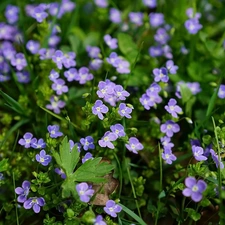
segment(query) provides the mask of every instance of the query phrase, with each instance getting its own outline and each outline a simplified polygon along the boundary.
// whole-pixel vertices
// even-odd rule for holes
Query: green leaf
[[[164,190],[159,194],[158,199],[164,198],[166,195],[165,191]]]
[[[25,115],[26,117],[26,112],[23,108],[18,102],[8,95],[2,91],[0,89],[0,95],[4,98],[7,103],[6,105],[13,110],[18,113],[24,116]]]
[[[57,153],[54,149],[53,154],[53,155],[55,159],[58,164],[64,171],[67,177],[69,177],[73,172],[80,158],[79,156],[80,154],[77,149],[77,148],[76,144],[71,151],[70,149],[70,145],[68,141],[67,137],[65,137],[62,142],[61,146],[60,147],[59,153]]]
[[[182,98],[183,104],[187,103],[193,95],[191,91],[187,86],[186,84],[181,84],[180,86],[180,90]]]
[[[87,161],[78,168],[72,176],[74,181],[78,182],[82,182],[84,181],[89,182],[100,183],[105,181],[105,180],[104,176],[114,169],[114,166],[106,162],[100,162],[102,158],[100,157]]]
[[[187,209],[183,210],[187,212],[189,217],[195,221],[197,221],[201,218],[201,214],[196,212],[194,209],[190,208],[185,208]]]
[[[138,49],[137,45],[134,42],[131,36],[127,34],[123,33],[119,33],[118,36],[119,49],[132,64],[136,61],[136,58],[139,52]]]
[[[2,159],[0,162],[0,172],[6,171],[8,166],[8,159]]]
[[[128,208],[125,206],[119,203],[117,204],[121,206],[123,211],[125,212],[134,219],[141,225],[148,225],[141,219],[143,218],[141,218],[136,214]]]
[[[203,198],[199,204],[200,205],[204,207],[206,207],[210,205],[211,203],[208,199],[204,198]]]

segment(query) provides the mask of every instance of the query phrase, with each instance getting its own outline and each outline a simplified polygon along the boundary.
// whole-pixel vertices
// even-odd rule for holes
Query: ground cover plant
[[[102,0],[22,1],[11,0],[0,2],[0,177],[0,225],[33,225],[37,224],[52,225],[67,224],[121,225],[200,224],[225,224],[225,171],[224,167],[225,143],[225,79],[224,75],[225,49],[225,0]]]

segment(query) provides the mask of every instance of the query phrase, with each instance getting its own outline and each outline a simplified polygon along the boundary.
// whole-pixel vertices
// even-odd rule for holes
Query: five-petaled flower
[[[98,116],[99,119],[103,120],[104,116],[103,118],[103,112],[105,115],[108,111],[108,107],[106,105],[105,106],[101,100],[97,100],[92,108],[92,112],[93,114]]]
[[[129,138],[129,143],[124,145],[127,147],[126,148],[130,151],[136,154],[138,154],[138,151],[143,149],[144,148],[142,144],[141,144],[137,138],[133,137]]]
[[[45,150],[41,150],[39,154],[36,155],[36,161],[40,163],[44,166],[46,166],[51,162],[52,158],[50,155],[46,155],[46,151]]]
[[[31,183],[30,185],[30,182],[25,180],[24,182],[23,180],[22,187],[18,187],[15,189],[15,193],[19,195],[17,199],[18,202],[23,203],[27,200],[27,197],[29,193]]]
[[[207,184],[202,180],[198,180],[198,181],[193,177],[188,177],[185,179],[185,183],[186,187],[183,191],[183,195],[187,197],[191,197],[191,199],[195,202],[199,202],[202,198],[202,193],[206,190],[207,186]]]
[[[111,141],[115,141],[117,139],[117,135],[116,134],[109,131],[107,131],[104,135],[101,140],[98,141],[98,142],[101,147],[107,147],[111,149],[114,149],[114,146],[111,142]]]
[[[94,191],[90,186],[89,187],[87,183],[83,182],[81,183],[76,185],[76,189],[81,201],[86,203],[90,201],[90,198],[93,196],[94,192]]]
[[[51,138],[55,138],[59,137],[63,135],[62,132],[59,131],[59,126],[57,125],[50,125],[47,127],[49,134],[50,132],[50,136]]]
[[[25,209],[29,209],[33,208],[33,210],[35,213],[39,213],[40,211],[40,207],[44,206],[45,205],[45,201],[43,197],[32,197],[30,198],[24,202],[23,206]]]
[[[121,212],[122,208],[121,206],[115,203],[116,202],[112,200],[108,200],[106,203],[106,206],[104,207],[104,211],[112,217],[117,217],[117,213]]]
[[[169,120],[167,121],[165,122],[167,123],[162,124],[160,127],[161,132],[166,134],[168,137],[172,137],[174,133],[176,133],[180,131],[180,126],[176,123],[173,121]]]
[[[29,132],[28,132],[24,134],[23,138],[20,139],[18,143],[26,148],[30,148],[32,144],[33,143],[34,143],[38,140],[35,138],[33,138],[33,134]]]
[[[165,108],[167,111],[168,112],[173,116],[171,117],[178,118],[178,115],[176,115],[182,113],[182,111],[181,106],[180,108],[177,104],[176,106],[177,102],[175,99],[171,98],[168,103],[169,104],[165,106]]]
[[[131,115],[132,109],[133,108],[127,107],[125,103],[120,103],[118,112],[122,117],[131,118],[130,113]]]

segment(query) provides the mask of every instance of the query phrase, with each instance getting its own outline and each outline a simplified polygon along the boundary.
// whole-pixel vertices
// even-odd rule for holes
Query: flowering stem
[[[15,203],[16,219],[16,221],[17,225],[21,224],[19,222],[17,207],[17,203]],[[14,172],[12,173],[13,177],[13,182],[14,190],[16,189],[15,185],[15,181]],[[16,194],[15,190],[14,193],[15,200],[16,202],[16,196],[17,198]]]
[[[129,179],[131,184],[132,190],[136,205],[138,212],[139,217],[142,218],[140,211],[139,206],[136,195],[134,187],[132,181],[129,168],[127,161],[126,163],[127,171]]]
[[[218,153],[218,162],[219,160],[218,167],[218,174],[219,188],[218,186],[219,193],[219,197],[221,196],[222,190],[222,186],[221,171],[220,167],[221,163],[221,159],[220,156],[221,152],[219,142],[217,133],[216,128],[215,121],[213,117],[212,118],[212,119],[214,131],[215,136],[216,140],[217,147]],[[223,211],[222,213],[223,203],[221,199],[220,202],[220,206],[219,208],[222,215]]]

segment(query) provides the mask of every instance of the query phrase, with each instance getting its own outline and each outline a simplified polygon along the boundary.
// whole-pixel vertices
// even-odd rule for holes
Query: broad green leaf
[[[134,42],[131,36],[127,34],[123,33],[119,33],[118,35],[118,39],[119,47],[120,50],[124,55],[132,64],[136,61],[136,57],[137,57],[139,52],[138,49],[137,45]],[[138,59],[137,60],[138,62]]]
[[[80,158],[79,156],[80,154],[77,150],[77,146],[75,145],[71,151],[70,149],[70,145],[68,141],[67,137],[65,137],[62,142],[61,146],[60,147],[59,153],[54,150],[53,153],[53,155],[55,159],[58,164],[64,171],[67,177],[69,177],[73,172]]]
[[[182,98],[182,100],[183,104],[184,104],[190,100],[190,99],[193,95],[191,91],[187,86],[186,84],[181,84],[180,86],[180,90]]]
[[[62,196],[63,198],[67,198],[71,196],[72,195],[75,199],[77,195],[77,193],[75,187],[75,182],[69,177],[67,177],[63,183],[62,186]]]
[[[6,171],[8,166],[8,159],[2,159],[0,162],[0,172]]]
[[[72,176],[73,180],[77,182],[82,182],[84,181],[89,182],[100,183],[105,181],[105,180],[104,176],[114,169],[114,166],[106,162],[101,162],[102,157],[98,157],[87,161],[78,168]]]
[[[196,212],[194,209],[190,208],[186,208],[185,210],[188,214],[189,217],[195,221],[197,221],[201,218],[201,214]]]
[[[26,116],[26,112],[23,108],[18,102],[8,95],[2,91],[0,89],[0,95],[4,98],[7,103],[6,105],[16,112],[24,116],[25,114]]]

